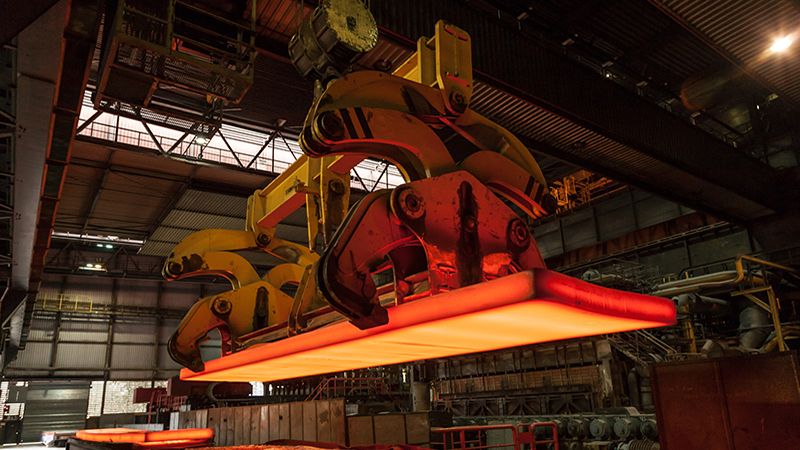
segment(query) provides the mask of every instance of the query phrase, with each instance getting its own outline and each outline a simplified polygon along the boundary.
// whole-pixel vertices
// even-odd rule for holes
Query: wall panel
[[[111,362],[111,366],[116,369],[153,369],[154,354],[152,346],[120,344],[117,344],[113,346]]]
[[[118,281],[117,304],[120,305],[142,307],[155,307],[157,302],[158,292],[158,284],[151,281],[141,280],[123,279]]]
[[[741,254],[746,254],[751,252],[750,245],[746,231],[741,231],[736,233],[701,242],[694,243],[690,244],[690,250],[692,265],[701,265],[731,257]]]
[[[155,339],[153,332],[155,324],[155,319],[149,319],[146,321],[130,323],[118,322],[114,324],[114,343],[129,343],[152,344]]]
[[[108,320],[104,318],[94,318],[90,319],[74,318],[65,316],[62,318],[59,336],[60,341],[106,343],[108,336]]]
[[[102,369],[104,366],[104,359],[106,351],[106,344],[83,344],[61,343],[57,347],[57,353],[55,363],[55,367],[64,368],[98,368]]]
[[[51,348],[51,344],[47,343],[28,343],[25,349],[18,354],[16,360],[12,361],[10,365],[10,369],[17,368],[47,368],[50,362]]]
[[[683,212],[677,204],[651,194],[643,193],[637,190],[635,195],[636,201],[635,205],[640,228],[651,226],[679,217]]]

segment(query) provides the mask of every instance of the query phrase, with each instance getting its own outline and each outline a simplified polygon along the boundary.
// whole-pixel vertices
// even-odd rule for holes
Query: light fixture
[[[195,142],[200,145],[206,145],[209,141],[209,139],[203,135],[197,135],[195,139]]]
[[[68,232],[53,231],[52,236],[54,239],[84,241],[89,243],[94,242],[97,247],[104,247],[105,243],[120,245],[141,247],[146,241],[138,239],[122,238],[118,236],[108,235],[101,235],[83,234]]]
[[[105,272],[106,270],[104,266],[102,264],[98,263],[87,263],[79,267],[79,269],[84,270],[100,272]]]
[[[105,244],[105,248],[109,249],[113,248],[113,245],[109,244]]]
[[[793,35],[786,35],[774,39],[770,47],[769,46],[769,51],[773,53],[782,53],[788,50],[792,45],[795,39]]]

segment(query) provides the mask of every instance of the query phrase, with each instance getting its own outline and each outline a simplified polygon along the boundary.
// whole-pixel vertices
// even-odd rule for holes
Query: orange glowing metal
[[[199,428],[159,431],[149,431],[126,428],[113,428],[109,429],[99,429],[81,430],[76,433],[76,438],[85,441],[107,443],[122,443],[133,444],[137,447],[150,448],[185,448],[206,443],[215,437],[213,430],[208,428]]]
[[[204,446],[208,445],[210,441],[209,439],[175,439],[175,440],[148,442],[134,444],[137,449],[141,448],[142,449],[181,449]]]
[[[76,432],[76,438],[85,441],[109,443],[145,443],[146,431],[142,430],[123,428],[113,428],[111,429],[100,429],[80,430]]]
[[[348,322],[340,322],[277,342],[257,345],[231,355],[207,362],[203,372],[196,373],[184,368],[181,373],[181,379],[204,381],[272,381],[368,367],[494,350],[522,345],[600,334],[671,325],[675,323],[675,307],[671,300],[605,288],[544,269],[535,269],[389,308],[389,324],[365,330],[359,330]]]

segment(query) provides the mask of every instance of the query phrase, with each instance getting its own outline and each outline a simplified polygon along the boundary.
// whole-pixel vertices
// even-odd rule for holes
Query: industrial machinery
[[[266,381],[510,347],[537,342],[671,324],[675,321],[675,308],[671,301],[596,286],[546,270],[530,229],[530,221],[554,210],[544,177],[528,149],[508,131],[470,108],[473,85],[469,34],[454,25],[439,21],[432,38],[419,38],[416,52],[391,73],[364,71],[345,73],[353,51],[367,51],[371,45],[351,34],[378,36],[368,10],[359,0],[324,0],[302,36],[291,41],[290,51],[303,73],[322,77],[299,139],[305,154],[277,178],[249,198],[245,230],[204,230],[193,234],[177,245],[165,263],[164,274],[168,279],[213,275],[227,278],[232,290],[200,299],[186,315],[168,345],[173,358],[188,368],[181,375],[187,379],[213,381]],[[369,193],[349,210],[350,168],[370,156],[395,163],[407,182],[399,187]],[[286,216],[305,205],[308,222],[307,246],[276,238],[276,226]],[[284,261],[261,276],[236,250],[260,249]],[[222,335],[222,358],[204,363],[198,346],[213,329]]]
[[[255,51],[255,10],[256,2],[252,2],[248,22],[233,21],[224,17],[223,4],[189,2],[178,0],[159,1],[137,0],[122,0],[110,3],[103,29],[103,44],[96,90],[92,99],[96,109],[210,138],[217,130],[221,122],[223,107],[230,103],[239,103],[253,83]],[[238,16],[246,16],[242,10]]]

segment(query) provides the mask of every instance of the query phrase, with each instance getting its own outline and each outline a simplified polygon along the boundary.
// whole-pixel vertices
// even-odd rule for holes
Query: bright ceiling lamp
[[[674,303],[666,299],[605,288],[544,269],[535,269],[389,308],[389,324],[361,331],[348,322],[344,321],[275,342],[255,345],[247,349],[206,363],[204,372],[195,373],[185,368],[181,372],[181,379],[197,381],[273,381],[355,369],[502,349],[516,346],[609,333],[672,325],[677,320]]]
[[[80,266],[79,265],[79,269],[84,270],[94,271],[101,272],[105,272],[106,270],[105,266],[103,264],[99,263],[87,263]]]
[[[108,245],[116,244],[120,245],[135,246],[141,247],[145,241],[143,240],[127,238],[122,238],[118,236],[106,235],[98,235],[55,231],[51,234],[54,239],[65,240],[70,240],[100,243],[109,243],[105,248],[113,248]]]
[[[794,42],[795,38],[793,35],[785,35],[774,39],[770,47],[769,46],[769,51],[773,53],[783,53],[787,51],[791,47]]]

